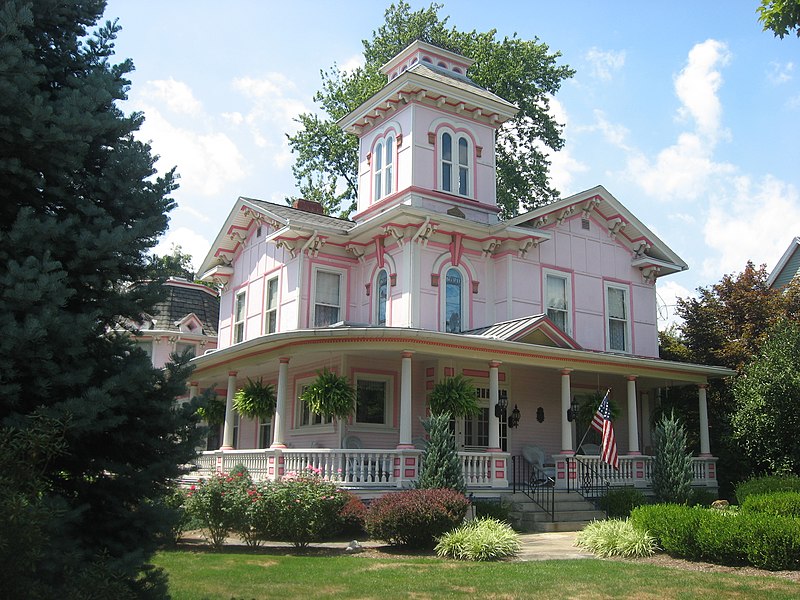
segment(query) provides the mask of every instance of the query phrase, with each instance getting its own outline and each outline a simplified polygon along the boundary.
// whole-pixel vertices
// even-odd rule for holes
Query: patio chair
[[[555,479],[555,465],[549,465],[545,466],[545,454],[543,450],[537,446],[524,446],[522,450],[523,457],[532,465],[535,465],[539,471],[534,474],[530,483],[533,485],[542,485],[547,481],[541,478],[541,473],[551,479]]]
[[[588,456],[600,456],[600,446],[596,444],[583,444],[579,449],[579,453]]]

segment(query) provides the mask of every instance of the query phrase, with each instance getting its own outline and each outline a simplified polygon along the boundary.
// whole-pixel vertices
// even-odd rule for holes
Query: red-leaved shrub
[[[367,531],[371,538],[383,540],[392,545],[403,545],[416,548],[431,547],[435,544],[435,538],[456,527],[463,521],[469,502],[464,495],[449,489],[415,489],[386,495],[372,502],[367,510],[366,521]]]
[[[363,501],[354,494],[345,490],[339,493],[346,495],[347,499],[346,503],[339,513],[340,531],[342,535],[358,537],[365,532],[365,521],[367,509]]]

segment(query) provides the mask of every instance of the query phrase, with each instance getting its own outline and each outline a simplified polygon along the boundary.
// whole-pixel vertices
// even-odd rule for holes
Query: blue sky
[[[498,30],[498,34],[540,39],[578,72],[555,97],[554,112],[565,127],[566,148],[553,156],[552,180],[564,196],[602,184],[691,265],[689,271],[659,280],[659,293],[670,316],[674,298],[719,281],[723,274],[741,271],[748,259],[772,269],[794,236],[800,234],[800,40],[793,36],[781,40],[761,30],[756,13],[757,0],[569,2],[449,1],[441,10],[459,30]],[[117,42],[117,59],[131,57],[136,65],[126,111],[143,110],[147,119],[139,137],[151,142],[163,171],[176,164],[181,178],[169,231],[156,250],[165,254],[175,242],[200,262],[238,195],[279,202],[296,192],[285,134],[294,131],[296,114],[315,110],[313,95],[320,85],[319,71],[333,65],[352,66],[360,61],[361,41],[382,23],[386,3],[367,1],[286,1],[110,0],[105,18],[118,18],[123,29]],[[428,6],[414,0],[413,8]]]

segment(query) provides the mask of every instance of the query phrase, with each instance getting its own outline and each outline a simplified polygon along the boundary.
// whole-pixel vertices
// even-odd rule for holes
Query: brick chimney
[[[292,207],[296,209],[311,213],[323,215],[324,211],[322,205],[318,202],[305,199],[299,198],[293,201]]]

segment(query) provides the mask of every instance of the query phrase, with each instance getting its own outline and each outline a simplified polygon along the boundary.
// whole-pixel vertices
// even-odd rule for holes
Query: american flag
[[[610,465],[615,469],[619,470],[619,464],[617,448],[611,417],[611,411],[609,403],[609,396],[610,390],[608,390],[600,404],[592,420],[591,426],[602,434],[601,451],[601,460]]]

